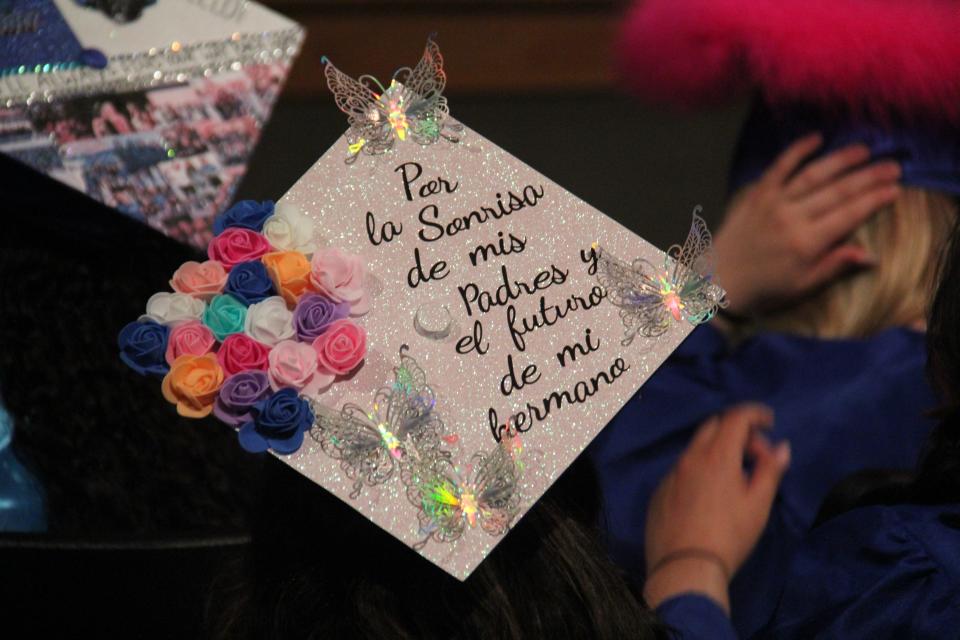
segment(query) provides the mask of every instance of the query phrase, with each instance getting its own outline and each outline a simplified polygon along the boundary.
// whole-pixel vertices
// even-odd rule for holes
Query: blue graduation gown
[[[960,504],[927,506],[913,505],[863,507],[836,517],[813,530],[796,551],[777,610],[767,626],[753,637],[758,640],[807,640],[811,638],[845,640],[941,640],[960,637]],[[656,610],[662,620],[676,631],[681,640],[734,640],[737,636],[724,612],[712,600],[698,594],[681,594],[662,603]]]
[[[927,506],[911,505],[865,507],[848,512],[830,520],[813,530],[796,554],[779,604],[773,619],[760,637],[788,640],[804,640],[808,638],[891,640],[904,638],[939,640],[960,637],[960,504]]]
[[[698,327],[600,434],[588,450],[596,467],[604,498],[604,524],[611,554],[639,583],[645,572],[643,557],[646,507],[654,489],[676,461],[700,423],[709,416],[740,402],[759,401],[772,406],[777,420],[770,437],[790,440],[793,460],[772,510],[770,522],[758,546],[731,584],[732,621],[742,637],[749,637],[769,621],[784,583],[784,576],[797,546],[810,527],[822,501],[833,486],[849,474],[865,468],[913,468],[933,421],[921,417],[922,412],[938,404],[926,381],[924,334],[906,329],[891,329],[864,340],[823,340],[778,334],[761,334],[730,351],[721,333],[708,324]]]
[[[694,593],[685,593],[666,600],[657,607],[656,612],[662,621],[670,628],[673,637],[677,640],[737,640],[737,636],[726,614],[718,604],[706,596]]]

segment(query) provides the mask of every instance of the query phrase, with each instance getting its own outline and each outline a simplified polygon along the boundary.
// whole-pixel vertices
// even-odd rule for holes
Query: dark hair
[[[560,638],[667,638],[666,632],[649,609],[631,593],[625,581],[604,554],[591,524],[596,514],[597,496],[587,461],[576,462],[508,534],[464,583],[456,580],[371,523],[347,505],[279,462],[270,466],[250,557],[222,577],[211,598],[209,627],[217,638]],[[488,535],[477,529],[466,535]]]
[[[931,434],[920,461],[912,497],[916,502],[939,503],[960,501],[960,221],[955,227],[941,263],[940,284],[932,304],[927,333],[928,374],[933,384],[943,397],[943,407],[936,412],[941,419]]]

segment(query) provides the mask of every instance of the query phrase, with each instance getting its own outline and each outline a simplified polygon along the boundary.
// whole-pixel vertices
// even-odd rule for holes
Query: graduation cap
[[[699,216],[686,243],[664,253],[450,116],[445,96],[442,57],[432,39],[416,66],[401,68],[388,83],[349,76],[327,62],[326,77],[351,127],[278,202],[243,202],[218,219],[206,262],[188,262],[172,276],[170,288],[150,298],[145,314],[119,333],[120,357],[137,372],[162,378],[162,395],[187,417],[214,416],[236,430],[240,445],[252,452],[269,451],[451,575],[465,580],[689,333],[723,304],[723,290],[709,279],[710,236]]]

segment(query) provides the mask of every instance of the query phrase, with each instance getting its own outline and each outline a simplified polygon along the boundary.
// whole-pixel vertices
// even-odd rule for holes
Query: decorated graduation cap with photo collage
[[[688,242],[664,253],[452,118],[447,106],[442,55],[431,38],[418,64],[400,69],[387,84],[364,75],[355,80],[325,60],[328,82],[349,123],[349,129],[277,203],[240,202],[218,220],[206,263],[186,263],[172,276],[171,290],[151,297],[145,315],[120,333],[121,357],[139,372],[163,377],[162,394],[186,416],[213,415],[237,430],[240,445],[253,452],[268,450],[453,576],[465,579],[698,323],[709,320],[723,301],[723,290],[710,280],[708,231],[697,215]]]

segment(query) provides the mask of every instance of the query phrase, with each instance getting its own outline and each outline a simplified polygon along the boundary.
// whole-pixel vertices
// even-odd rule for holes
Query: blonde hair
[[[937,284],[940,258],[958,214],[956,201],[947,195],[914,187],[905,187],[896,201],[880,211],[854,233],[851,239],[866,249],[876,260],[875,266],[847,274],[793,307],[758,319],[756,328],[782,331],[822,338],[852,338],[869,336],[890,327],[909,325],[925,319]]]

